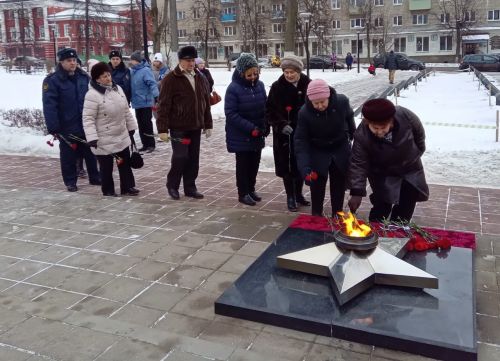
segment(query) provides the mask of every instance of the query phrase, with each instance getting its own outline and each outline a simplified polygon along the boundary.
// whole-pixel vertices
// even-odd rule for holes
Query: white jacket
[[[129,108],[126,96],[120,86],[113,84],[113,87],[109,88],[103,87],[92,81],[89,86],[89,90],[86,94],[83,111],[83,125],[87,141],[97,140],[97,148],[91,148],[92,152],[97,155],[107,155],[119,152],[130,146],[131,142],[129,135],[129,131],[134,130],[138,128],[136,120],[132,115]]]

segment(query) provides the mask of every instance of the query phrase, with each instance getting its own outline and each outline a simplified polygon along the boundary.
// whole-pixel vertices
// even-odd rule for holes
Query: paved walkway
[[[183,198],[175,202],[166,197],[165,176],[171,152],[167,144],[159,144],[157,151],[145,156],[146,166],[135,173],[141,197],[103,198],[100,189],[81,180],[79,193],[64,192],[57,159],[10,156],[0,156],[0,360],[55,360],[59,361],[200,360],[313,360],[425,360],[422,357],[216,315],[213,311],[213,302],[263,251],[287,226],[296,215],[287,212],[282,184],[272,173],[259,173],[258,190],[265,199],[256,207],[243,206],[237,202],[234,175],[234,160],[225,150],[222,124],[216,124],[215,136],[202,142],[202,163],[198,185],[206,197],[199,201]],[[500,360],[500,190],[431,185],[431,200],[418,205],[415,218],[420,225],[475,232],[477,236],[476,271],[479,352],[481,361]],[[364,203],[361,213],[366,215],[367,207]]]

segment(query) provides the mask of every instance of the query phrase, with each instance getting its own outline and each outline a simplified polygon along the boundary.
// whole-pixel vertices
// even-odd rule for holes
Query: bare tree
[[[220,13],[220,6],[219,8],[220,1],[214,0],[196,0],[191,9],[192,18],[197,22],[195,23],[200,25],[196,30],[194,34],[192,34],[193,40],[201,45],[207,66],[209,66],[209,44],[215,43],[220,44],[220,34],[217,29],[219,24],[218,16]]]
[[[443,27],[450,30],[450,32],[455,34],[455,48],[456,46],[455,60],[458,62],[461,57],[462,47],[462,38],[463,34],[470,30],[477,19],[482,1],[478,0],[448,0],[446,1],[439,1],[438,4],[439,13],[436,15]]]
[[[168,24],[168,0],[160,0],[163,4],[162,9],[164,10],[161,12],[159,11],[158,6],[158,0],[151,0],[151,14],[153,26],[153,49],[154,53],[160,52],[162,36],[165,32],[165,30]]]
[[[287,16],[285,38],[285,52],[290,52],[295,53],[296,33],[297,33],[296,28],[297,23],[298,19],[298,0],[287,0],[286,7],[286,12]]]
[[[28,9],[25,5],[24,0],[20,0],[11,4],[14,15],[17,19],[17,23],[20,31],[16,34],[15,39],[11,40],[21,42],[21,55],[34,55],[35,51],[35,33],[33,23],[33,16],[32,9]]]
[[[264,0],[241,0],[241,11],[242,15],[241,20],[244,30],[242,35],[244,39],[244,45],[247,45],[247,42],[250,42],[252,50],[256,56],[265,55],[259,52],[259,41],[264,40],[265,34],[265,19],[269,14],[272,18],[271,10],[269,8],[269,2],[265,2]]]
[[[142,36],[141,21],[140,7],[137,1],[141,0],[130,0],[129,5],[129,9],[126,14],[129,19],[129,23],[125,31],[125,39],[126,37],[125,45],[130,51],[134,51],[138,49],[142,43]]]

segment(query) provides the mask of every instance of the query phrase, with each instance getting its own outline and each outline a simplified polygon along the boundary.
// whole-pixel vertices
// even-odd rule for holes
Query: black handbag
[[[130,164],[131,168],[135,169],[139,169],[143,167],[144,165],[144,161],[141,155],[138,151],[135,142],[132,137],[131,151]]]

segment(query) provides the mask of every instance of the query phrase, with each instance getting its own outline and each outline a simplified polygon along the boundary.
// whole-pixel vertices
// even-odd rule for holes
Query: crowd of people
[[[350,190],[348,206],[355,213],[366,195],[367,179],[372,189],[370,221],[378,221],[386,218],[408,220],[412,217],[416,202],[428,200],[429,192],[420,158],[425,150],[425,133],[419,118],[409,110],[384,99],[371,99],[362,106],[363,121],[356,129],[354,113],[348,98],[320,79],[311,80],[303,72],[304,67],[301,58],[291,55],[281,59],[282,74],[272,85],[268,95],[262,81],[257,60],[252,54],[243,53],[236,61],[236,66],[224,98],[226,144],[228,152],[235,154],[238,201],[249,206],[254,206],[263,199],[256,191],[256,182],[265,138],[272,132],[276,176],[282,178],[288,211],[297,212],[300,206],[311,206],[311,215],[322,216],[327,183],[329,179],[332,215],[343,210],[345,191]],[[140,152],[152,153],[156,147],[152,121],[155,117],[159,140],[171,143],[172,155],[166,185],[168,195],[175,200],[180,199],[179,189],[182,181],[184,196],[199,199],[203,198],[196,185],[199,168],[201,136],[211,137],[213,125],[210,107],[221,98],[213,90],[214,80],[193,46],[185,46],[178,51],[178,65],[170,70],[160,53],[154,55],[151,65],[139,50],[131,55],[130,67],[125,66],[120,51],[111,51],[108,62],[93,62],[86,73],[79,65],[75,49],[63,49],[58,52],[59,63],[54,73],[47,76],[43,83],[43,109],[48,131],[60,140],[60,159],[62,178],[69,192],[77,191],[79,160],[85,159],[90,185],[100,185],[104,196],[117,196],[113,179],[113,165],[117,165],[120,181],[120,193],[129,197],[139,194],[133,175],[131,156],[137,130],[141,143]],[[304,196],[304,184],[310,187],[311,203]],[[136,112],[133,117],[130,107]]]

